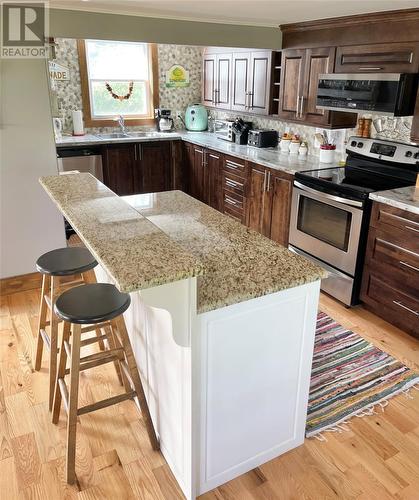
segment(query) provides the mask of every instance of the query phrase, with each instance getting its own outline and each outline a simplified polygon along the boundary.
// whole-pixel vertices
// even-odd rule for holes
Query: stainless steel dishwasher
[[[101,157],[100,147],[93,147],[71,147],[57,148],[57,163],[59,173],[74,171],[77,171],[85,173],[90,173],[100,181],[103,182],[102,156]],[[76,234],[74,230],[66,219],[64,219],[66,238],[69,239],[72,234]]]
[[[102,157],[100,151],[100,147],[90,146],[92,147],[66,147],[57,149],[58,172],[62,172],[77,171],[85,173],[90,173],[103,183]]]

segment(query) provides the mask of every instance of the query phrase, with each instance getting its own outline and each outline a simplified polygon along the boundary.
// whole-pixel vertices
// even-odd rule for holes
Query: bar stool
[[[54,396],[52,419],[53,423],[58,423],[62,399],[68,416],[67,427],[66,478],[68,484],[72,484],[76,481],[75,466],[76,434],[77,416],[113,405],[128,399],[138,398],[152,448],[158,450],[159,446],[130,342],[122,314],[128,309],[131,301],[129,295],[120,292],[111,284],[96,283],[83,285],[70,289],[59,296],[55,303],[55,313],[65,322],[63,332]],[[124,393],[78,408],[79,372],[110,362],[118,362],[123,377]],[[102,328],[111,327],[113,344],[109,350],[80,357],[81,347],[92,344],[98,338],[81,339],[82,334],[93,329],[95,325]],[[66,373],[70,376],[70,385],[68,390],[65,380]],[[70,368],[66,369],[67,358],[70,358]],[[80,325],[93,325],[85,328]]]
[[[66,247],[53,250],[44,254],[36,261],[36,269],[43,274],[39,314],[37,345],[35,360],[35,370],[39,371],[41,367],[44,343],[49,352],[49,409],[52,409],[54,391],[56,376],[58,345],[58,326],[59,320],[52,310],[52,306],[61,291],[71,287],[85,283],[96,282],[93,269],[98,263],[88,250],[82,247]],[[77,279],[64,283],[60,282],[60,278],[81,275]],[[50,320],[46,321],[48,310],[50,311]],[[50,335],[46,330],[46,326],[50,326]],[[104,350],[104,344],[102,339],[100,346]],[[100,330],[95,333],[100,336]]]

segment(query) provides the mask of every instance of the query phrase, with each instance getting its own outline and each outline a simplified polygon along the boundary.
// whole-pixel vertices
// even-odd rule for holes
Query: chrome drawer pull
[[[419,316],[419,312],[417,311],[415,311],[406,306],[399,301],[394,301],[393,299],[393,303],[398,306],[402,308],[415,315],[415,316]]]
[[[243,165],[230,161],[231,160],[226,160],[226,166],[228,166],[232,168],[236,168],[243,167]]]
[[[233,181],[229,179],[226,179],[225,184],[231,187],[243,187],[243,184],[241,184],[237,182]]]
[[[413,271],[419,272],[419,268],[416,267],[408,263],[401,261],[399,261],[400,264],[405,266],[409,268],[415,270]]]
[[[419,233],[419,229],[418,229],[405,225],[405,228],[415,232]]]
[[[219,159],[220,157],[210,153],[209,155],[210,157],[215,159]]]
[[[378,71],[384,69],[381,67],[371,67],[365,66],[361,66],[357,69],[361,70],[365,70],[374,71],[374,70]]]
[[[240,205],[240,203],[236,201],[231,199],[232,198],[225,197],[225,201],[230,204],[234,206]]]

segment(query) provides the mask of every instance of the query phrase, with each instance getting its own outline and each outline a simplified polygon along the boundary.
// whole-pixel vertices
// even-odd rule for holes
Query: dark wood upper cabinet
[[[305,49],[289,49],[282,51],[281,86],[279,100],[279,116],[284,119],[295,120],[299,118],[300,98],[303,92],[306,51]]]
[[[327,128],[340,128],[345,127],[350,128],[356,126],[357,114],[331,111],[317,109],[316,105],[318,78],[320,74],[333,72],[335,56],[335,47],[320,47],[308,49],[286,49],[282,51],[281,87],[279,97],[279,116],[285,120],[303,122],[307,125],[321,126]]]
[[[138,168],[135,169],[136,177],[137,192],[142,193],[151,193],[169,190],[171,186],[171,154],[169,141],[157,141],[153,142],[142,142],[137,144],[138,148]]]
[[[312,124],[317,124],[322,125],[329,123],[329,111],[316,108],[318,82],[320,74],[329,73],[333,72],[335,56],[335,50],[332,46],[319,48],[307,49],[305,56],[305,64],[303,90],[301,95],[300,112],[304,120],[308,121]]]
[[[415,42],[401,43],[372,44],[337,47],[335,68],[335,72],[342,73],[415,73],[419,71],[419,44]]]
[[[250,53],[233,53],[232,62],[232,81],[231,90],[232,94],[231,105],[231,110],[242,111],[247,111],[248,107],[248,89],[250,77]]]
[[[103,166],[104,184],[109,187],[112,191],[121,196],[134,194],[137,192],[136,185],[136,178],[135,171],[137,167],[137,161],[138,155],[137,144],[116,144],[114,145],[108,145],[103,148],[102,156],[103,160]]]

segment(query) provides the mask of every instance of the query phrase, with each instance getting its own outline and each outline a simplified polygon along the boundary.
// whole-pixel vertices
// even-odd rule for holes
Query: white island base
[[[302,444],[304,437],[320,281],[281,291],[200,314],[196,314],[197,278],[189,278],[184,280],[132,293],[132,304],[124,315],[156,430],[159,436],[162,452],[187,499],[192,499]],[[105,272],[99,268],[96,273],[100,282],[108,281]]]

